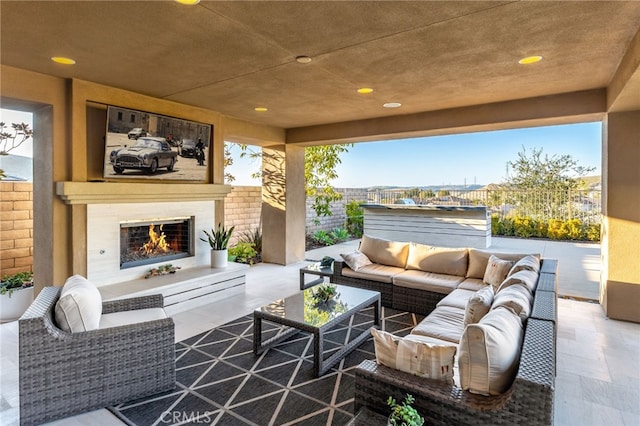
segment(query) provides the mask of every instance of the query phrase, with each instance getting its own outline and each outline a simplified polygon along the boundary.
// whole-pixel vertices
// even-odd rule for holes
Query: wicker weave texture
[[[68,333],[58,329],[51,318],[61,289],[57,287],[45,287],[19,322],[19,362],[20,424],[27,425],[42,423],[173,389],[175,385],[175,349],[173,320],[169,318],[124,326],[79,333]],[[106,311],[116,312],[120,306],[128,310],[162,306],[162,298],[153,297],[107,304]]]

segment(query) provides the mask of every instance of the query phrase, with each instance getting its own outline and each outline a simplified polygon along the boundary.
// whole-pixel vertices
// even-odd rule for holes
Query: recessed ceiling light
[[[365,87],[357,89],[357,93],[362,94],[369,94],[373,92],[373,90],[372,88]]]
[[[298,56],[294,59],[299,63],[304,64],[310,63],[312,60],[313,59],[308,56],[302,55]]]
[[[68,65],[72,65],[76,63],[76,61],[70,58],[64,57],[60,57],[54,56],[56,57],[51,57],[51,60],[57,63],[62,64]]]
[[[397,108],[401,106],[403,104],[396,102],[388,102],[383,104],[383,107],[388,108]]]
[[[519,64],[532,64],[540,61],[543,59],[542,56],[536,55],[532,56],[525,57],[523,58],[518,61]]]
[[[174,0],[177,2],[184,5],[195,5],[199,3],[201,1],[199,0]]]
[[[255,111],[260,112],[264,112],[268,111],[268,108],[264,107],[258,107],[254,108]]]

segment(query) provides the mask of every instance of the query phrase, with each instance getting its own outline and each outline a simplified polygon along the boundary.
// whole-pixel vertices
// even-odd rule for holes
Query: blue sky
[[[516,159],[523,146],[529,151],[535,148],[543,148],[543,154],[554,155],[570,154],[581,166],[596,168],[592,175],[599,175],[601,171],[602,127],[600,122],[587,123],[431,137],[378,142],[357,143],[345,154],[341,155],[342,163],[338,168],[339,178],[332,184],[337,187],[401,186],[454,185],[473,184],[485,184],[502,182],[506,175],[506,163]],[[259,164],[254,160],[237,158],[240,150],[234,149],[234,164],[229,170],[236,178],[233,185],[260,185],[259,181],[250,178],[250,173],[260,170]],[[1,109],[0,120],[7,123],[23,121],[31,124],[31,114]],[[26,143],[11,154],[32,157],[32,143]]]
[[[591,175],[599,175],[601,168],[601,122],[575,124],[442,136],[354,144],[348,153],[341,155],[342,163],[338,168],[339,178],[332,183],[336,187],[404,186],[459,185],[476,183],[482,185],[504,181],[507,161],[515,161],[523,146],[530,152],[534,148],[543,150],[543,155],[570,155],[582,166],[595,168]],[[231,172],[236,178],[235,185],[259,185],[257,181],[250,179],[246,170],[258,170],[260,166],[245,159],[235,158]]]

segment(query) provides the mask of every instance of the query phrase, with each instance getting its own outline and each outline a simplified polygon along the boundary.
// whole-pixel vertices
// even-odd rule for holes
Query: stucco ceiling
[[[640,28],[640,1],[565,1],[415,1],[345,1],[280,1],[201,1],[197,6],[184,6],[172,1],[4,1],[0,1],[1,23],[1,63],[64,78],[76,78],[214,110],[230,116],[285,128],[293,128],[474,105],[608,87],[631,41]],[[640,97],[627,90],[637,90],[640,74],[636,69],[623,97],[626,108],[640,109]],[[534,53],[545,57],[541,62],[526,66],[517,64],[520,58]],[[51,56],[69,56],[78,62],[71,67],[50,62]],[[362,96],[355,92],[358,87],[373,87],[374,93]],[[305,65],[294,61],[297,55],[311,56],[312,62]],[[381,106],[386,102],[401,102],[401,108],[389,109]],[[267,113],[253,111],[258,106],[268,107]]]

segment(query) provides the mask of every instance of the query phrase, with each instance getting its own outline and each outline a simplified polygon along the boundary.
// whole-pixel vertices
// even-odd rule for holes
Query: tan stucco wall
[[[640,168],[637,163],[640,158],[640,111],[608,114],[603,127],[603,220],[602,257],[601,302],[607,314],[611,318],[640,322]]]

